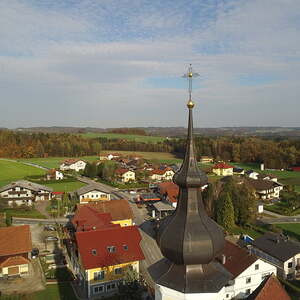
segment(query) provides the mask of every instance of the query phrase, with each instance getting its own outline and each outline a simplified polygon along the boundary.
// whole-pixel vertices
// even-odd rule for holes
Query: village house
[[[236,175],[244,175],[245,174],[245,170],[242,168],[234,167],[233,170],[233,174]]]
[[[257,180],[259,175],[260,175],[259,173],[252,170],[248,170],[245,172],[245,176],[246,175],[250,178],[255,179]]]
[[[232,278],[225,287],[225,299],[244,299],[248,297],[262,282],[265,278],[272,274],[276,275],[276,267],[269,263],[255,256],[255,255],[250,255],[246,248],[242,248],[237,245],[225,240],[225,246],[223,250],[222,255],[218,258],[220,262],[227,271],[232,274]]]
[[[201,156],[199,162],[205,164],[209,163],[213,163],[214,160],[213,157],[207,156]]]
[[[0,228],[0,278],[2,277],[17,276],[15,275],[23,276],[29,274],[30,260],[30,253],[32,249],[32,245],[30,227],[29,225],[25,225],[21,226],[16,226],[6,227]]]
[[[254,188],[257,199],[258,198],[262,200],[275,199],[273,198],[278,199],[280,196],[280,192],[283,188],[282,184],[279,183],[275,181],[269,180],[265,180],[257,179],[247,178],[247,181],[252,188]]]
[[[119,158],[123,156],[122,155],[118,153],[106,153],[108,154],[103,154],[99,156],[99,160],[101,161],[106,160],[114,160]]]
[[[277,273],[281,278],[294,279],[300,279],[300,243],[292,240],[287,236],[277,233],[267,232],[262,236],[256,239],[252,242],[251,251],[254,254],[273,265],[277,268]]]
[[[84,186],[80,188],[75,192],[81,204],[98,201],[106,201],[110,200],[110,192],[104,188],[103,187],[103,186],[96,183]]]
[[[46,200],[50,200],[52,197],[52,188],[41,185],[25,180],[18,180],[20,181],[13,182],[1,188],[0,189],[0,198],[7,199],[10,206],[14,203],[18,205],[32,205],[34,201]]]
[[[62,180],[64,177],[63,173],[55,169],[51,169],[47,172],[46,176],[46,180]]]
[[[177,205],[177,204],[179,189],[178,185],[172,182],[164,182],[158,184],[158,191],[161,196],[161,199],[166,202],[173,206],[175,209]]]
[[[217,175],[220,176],[232,176],[233,174],[233,166],[229,165],[225,163],[221,162],[216,164],[212,167],[212,172]]]
[[[86,162],[80,159],[66,159],[60,166],[60,170],[62,171],[73,170],[77,172],[78,172],[85,169],[86,165]]]
[[[168,181],[172,180],[173,177],[175,173],[174,172],[170,167],[165,167],[161,169],[155,169],[151,171],[150,172],[150,176],[149,176],[151,180],[156,181]]]
[[[127,200],[123,199],[116,200],[96,202],[91,202],[87,204],[83,205],[78,205],[75,213],[73,221],[79,220],[83,225],[87,214],[91,214],[91,211],[101,214],[109,213],[111,218],[111,222],[114,224],[118,224],[123,227],[124,226],[129,226],[133,225],[133,213]]]
[[[139,275],[139,261],[143,260],[144,256],[140,247],[141,237],[137,226],[122,226],[119,224],[113,224],[110,213],[100,213],[91,207],[82,206],[78,215],[74,217],[73,222],[75,232],[71,232],[67,244],[68,259],[71,270],[78,279],[85,293],[88,298],[95,296],[104,297],[108,297],[118,292],[118,286],[122,281],[128,271],[134,270]]]
[[[269,299],[276,300],[291,300],[290,296],[288,294],[277,278],[273,275],[270,275],[263,280],[263,281],[254,291],[247,299],[248,300],[271,300]]]
[[[119,181],[121,181],[123,183],[134,182],[135,180],[135,172],[134,172],[131,170],[126,169],[122,168],[120,168],[115,171],[115,172]]]

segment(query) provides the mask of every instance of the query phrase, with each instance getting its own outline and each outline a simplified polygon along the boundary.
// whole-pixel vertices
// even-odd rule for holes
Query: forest
[[[131,140],[121,139],[96,138],[88,139],[76,134],[58,133],[32,133],[7,130],[0,130],[0,157],[17,158],[26,158],[56,156],[64,156],[73,157],[89,155],[97,155],[103,150],[118,150],[152,152],[167,152],[176,154],[179,158],[183,156],[185,149],[185,138],[173,138],[155,143],[139,142]],[[203,155],[212,157],[217,161],[230,161],[240,163],[257,163],[264,162],[267,168],[274,169],[288,168],[294,165],[300,165],[300,139],[275,139],[256,137],[226,136],[211,137],[195,136],[195,143],[196,151],[198,154],[198,158]]]

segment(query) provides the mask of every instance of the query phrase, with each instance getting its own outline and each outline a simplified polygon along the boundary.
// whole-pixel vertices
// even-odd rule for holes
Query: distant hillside
[[[276,137],[300,137],[300,127],[222,127],[218,128],[195,128],[194,130],[195,134],[199,135],[212,136],[230,136],[234,135],[243,136]],[[110,132],[116,128],[105,128],[83,127],[63,127],[55,126],[53,127],[41,127],[19,128],[15,129],[18,131],[31,132],[66,133],[82,134],[93,133],[106,133]],[[147,135],[159,136],[166,137],[182,136],[186,135],[186,128],[182,127],[140,127],[136,129],[139,129],[145,131]]]

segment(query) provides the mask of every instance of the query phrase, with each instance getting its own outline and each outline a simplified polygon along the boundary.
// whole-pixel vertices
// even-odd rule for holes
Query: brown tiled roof
[[[79,161],[85,161],[81,159],[67,159],[62,162],[66,165],[71,165]]]
[[[121,175],[122,175],[130,171],[129,169],[121,168],[118,169],[114,172]]]
[[[172,169],[168,167],[167,167],[163,169],[156,169],[151,171],[151,172],[154,176],[154,174],[160,175],[164,175],[167,171],[172,171]]]
[[[102,202],[84,204],[97,210],[100,213],[110,213],[113,221],[123,220],[128,219],[133,219],[133,213],[131,209],[127,200],[121,199],[120,200],[100,201]]]
[[[10,257],[6,258],[3,262],[0,262],[0,266],[1,268],[13,266],[28,264],[30,261],[22,256],[12,256],[14,257]]]
[[[177,203],[177,199],[179,192],[179,186],[172,182],[163,182],[165,183],[160,183],[159,186],[160,194],[162,195],[167,194],[169,199],[172,203]]]
[[[270,180],[254,179],[250,178],[246,178],[246,180],[255,190],[260,191],[273,189],[276,185],[277,187],[276,183]]]
[[[288,295],[286,291],[275,276],[271,275],[265,279],[254,291],[247,299],[248,300],[291,300],[290,296]]]
[[[225,263],[223,266],[235,277],[236,277],[244,271],[256,261],[258,259],[253,255],[249,254],[246,249],[240,247],[226,240],[225,241],[225,245],[222,254],[225,255]],[[219,260],[221,261],[220,257]]]
[[[2,256],[18,254],[27,253],[31,251],[32,247],[31,234],[29,225],[24,225],[22,226],[15,226],[0,228],[0,257]]]
[[[218,163],[214,165],[213,168],[214,169],[227,169],[232,168],[234,167],[225,163]]]

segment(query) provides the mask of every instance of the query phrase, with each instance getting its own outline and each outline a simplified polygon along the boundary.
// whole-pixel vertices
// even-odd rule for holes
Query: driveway
[[[4,294],[15,294],[13,293],[22,294],[29,294],[37,291],[42,290],[45,288],[44,282],[44,278],[40,268],[38,260],[31,260],[32,263],[30,264],[29,269],[29,273],[30,274],[25,277],[4,280],[0,280],[0,291]]]

